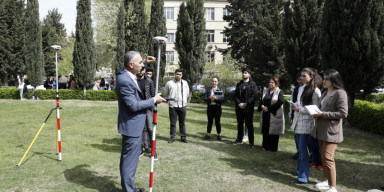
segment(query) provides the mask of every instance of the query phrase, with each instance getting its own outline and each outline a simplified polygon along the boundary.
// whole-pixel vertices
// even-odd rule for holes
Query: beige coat
[[[341,89],[338,89],[331,92],[321,106],[321,100],[326,96],[327,92],[323,94],[319,103],[320,109],[322,111],[322,115],[316,120],[315,127],[315,132],[311,135],[320,140],[333,143],[339,143],[343,141],[343,118],[346,118],[348,113],[348,99],[347,95],[345,91]]]
[[[285,125],[284,114],[283,106],[282,104],[278,110],[277,108],[276,115],[273,115],[273,113],[270,113],[270,119],[269,134],[272,135],[279,135],[284,134],[285,129]],[[273,94],[271,102],[271,105],[276,104],[278,100],[279,94],[281,90],[277,87]],[[263,111],[261,111],[260,122],[260,132],[262,132],[263,118],[262,119],[263,113]],[[263,99],[270,89],[268,88],[266,90],[265,88],[263,92],[262,99]]]

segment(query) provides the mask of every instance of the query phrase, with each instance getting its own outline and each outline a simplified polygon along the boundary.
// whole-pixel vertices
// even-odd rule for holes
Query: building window
[[[223,43],[229,43],[229,37],[227,36],[223,33]]]
[[[164,16],[165,16],[167,20],[174,20],[174,8],[172,7],[165,7],[164,10]]]
[[[168,75],[168,77],[174,77],[174,73],[173,72],[169,72]]]
[[[214,21],[215,19],[215,13],[214,8],[205,8],[205,16],[207,21]]]
[[[174,51],[166,51],[165,56],[166,54],[166,63],[173,64],[174,62]]]
[[[167,42],[172,43],[176,42],[175,41],[175,34],[173,33],[167,33]]]
[[[214,61],[215,53],[214,51],[206,51],[205,54],[206,52],[207,62],[209,62],[209,63]]]
[[[231,14],[228,10],[227,8],[223,8],[223,17],[226,16],[232,15]]]
[[[210,42],[214,42],[214,30],[208,30],[206,31],[207,35],[207,41]]]

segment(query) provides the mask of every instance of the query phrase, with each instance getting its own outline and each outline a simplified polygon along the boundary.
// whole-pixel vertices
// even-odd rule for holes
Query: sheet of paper
[[[310,115],[312,115],[321,113],[321,110],[316,106],[318,105],[307,105],[305,106],[304,106],[307,111]]]

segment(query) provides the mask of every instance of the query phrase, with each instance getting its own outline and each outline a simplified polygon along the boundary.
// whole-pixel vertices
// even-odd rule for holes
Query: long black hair
[[[302,94],[301,99],[302,105],[311,105],[312,103],[312,96],[314,92],[317,87],[316,82],[316,78],[317,78],[316,74],[314,70],[310,68],[305,68],[301,71],[302,73],[304,72],[306,73],[312,78],[309,84],[306,84],[305,88]]]
[[[331,69],[324,71],[324,76],[327,76],[332,83],[335,90],[336,89],[344,89],[344,86],[342,78],[339,72],[334,69]]]

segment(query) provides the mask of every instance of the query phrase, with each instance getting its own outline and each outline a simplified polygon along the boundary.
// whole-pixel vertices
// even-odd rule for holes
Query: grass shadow
[[[88,170],[89,165],[85,164],[81,164],[83,165],[78,165],[70,169],[68,169],[64,171],[64,175],[66,180],[72,183],[79,184],[89,189],[94,189],[100,192],[117,192],[122,190],[116,186],[116,184],[113,180],[117,179],[116,178],[111,176],[102,176],[98,173],[93,171]]]
[[[121,138],[119,137],[115,137],[117,138],[107,139],[103,139],[102,144],[91,144],[92,147],[97,148],[103,151],[116,153],[117,152],[121,153]]]

